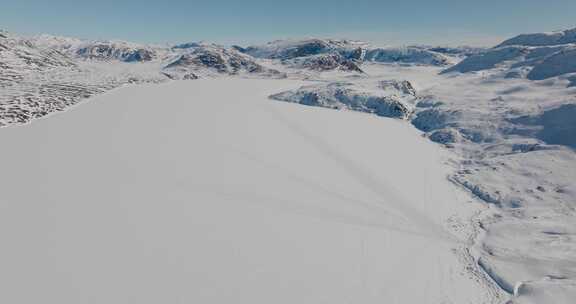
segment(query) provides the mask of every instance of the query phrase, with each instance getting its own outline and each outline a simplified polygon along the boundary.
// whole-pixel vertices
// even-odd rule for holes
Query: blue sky
[[[548,31],[576,27],[576,0],[473,0],[395,0],[345,0],[341,1],[305,0],[264,1],[260,0],[235,1],[223,0],[186,1],[182,0],[95,0],[91,1],[75,0],[0,0],[0,28],[23,34],[49,33],[91,39],[119,39],[149,43],[170,43],[205,40],[228,44],[237,43],[257,43],[276,39],[318,36],[340,38],[354,38],[367,40],[380,44],[392,44],[396,45],[418,43],[449,44],[492,44],[517,33]]]

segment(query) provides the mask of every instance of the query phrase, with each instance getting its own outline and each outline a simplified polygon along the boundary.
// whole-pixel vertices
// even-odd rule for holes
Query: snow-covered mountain
[[[554,77],[576,73],[576,29],[553,33],[529,34],[520,35],[505,41],[492,49],[482,53],[468,57],[456,65],[446,69],[445,73],[453,72],[468,73],[466,72],[488,71],[509,78],[527,78],[531,80],[542,80]]]
[[[205,76],[221,74],[226,75],[251,74],[254,75],[264,75],[272,77],[283,77],[283,74],[276,70],[267,68],[258,63],[250,56],[239,52],[232,48],[227,48],[213,44],[196,44],[192,45],[182,46],[176,48],[178,51],[170,61],[162,70],[173,78],[179,78],[194,79],[200,76]]]
[[[77,56],[84,59],[101,60],[119,60],[125,62],[144,62],[154,60],[157,56],[156,51],[150,47],[138,45],[126,42],[102,41],[100,42],[90,42],[80,46],[76,49],[75,54]]]
[[[123,66],[124,62],[88,62],[81,59],[76,52],[86,43],[76,39],[50,36],[29,37],[23,37],[3,32],[0,37],[0,87],[3,91],[0,95],[0,126],[18,123],[25,123],[57,111],[62,111],[84,99],[127,83],[142,82],[159,82],[164,78],[154,66],[139,67],[132,65]],[[123,55],[120,53],[112,53],[112,55]]]
[[[568,44],[572,43],[576,43],[576,28],[562,31],[546,33],[522,34],[507,40],[506,40],[497,46],[498,47],[515,45],[520,46],[547,46]]]
[[[4,70],[10,70],[14,72],[22,72],[32,70],[42,70],[57,67],[69,67],[75,65],[73,61],[64,54],[53,48],[42,48],[38,47],[28,40],[17,36],[13,36],[7,33],[0,33],[0,63]]]
[[[331,70],[360,71],[362,62],[424,65],[445,66],[452,62],[447,55],[450,51],[456,52],[450,56],[458,56],[462,54],[453,49],[439,49],[445,51],[446,55],[432,50],[432,48],[416,47],[405,47],[401,48],[393,47],[378,48],[364,42],[349,40],[317,39],[307,39],[303,40],[282,40],[270,42],[268,44],[237,49],[256,58],[275,59],[292,66],[297,61],[297,66],[317,70]],[[304,62],[309,64],[300,64]]]
[[[284,60],[321,54],[330,53],[339,53],[345,57],[351,57],[355,50],[365,48],[368,44],[358,41],[326,39],[307,39],[303,40],[281,40],[273,41],[263,45],[252,46],[242,49],[243,52],[257,58],[275,59]]]
[[[354,60],[345,57],[339,53],[326,53],[324,54],[319,54],[285,60],[282,63],[292,68],[307,69],[318,71],[327,71],[334,70],[363,73],[358,62]]]

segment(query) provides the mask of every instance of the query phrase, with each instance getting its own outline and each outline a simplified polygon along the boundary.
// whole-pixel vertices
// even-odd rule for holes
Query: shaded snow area
[[[481,211],[480,205],[469,203],[469,196],[446,181],[451,153],[421,137],[418,131],[402,121],[351,112],[341,112],[272,101],[266,96],[306,85],[301,81],[277,80],[215,79],[121,88],[63,113],[22,126],[1,129],[2,155],[6,160],[0,182],[2,190],[0,273],[2,303],[307,303],[500,303],[499,291],[474,261],[476,229],[467,219]]]
[[[118,41],[89,41],[44,35],[27,39],[0,31],[0,127],[4,163],[2,177],[0,279],[7,292],[0,293],[1,303],[223,303],[235,301],[257,303],[423,303],[574,304],[576,289],[576,31],[519,35],[489,49],[422,46],[380,47],[352,40],[314,39],[274,41],[260,46],[228,47],[202,42],[191,42],[170,46],[150,46]],[[87,98],[85,105],[45,119],[33,120],[63,110]]]

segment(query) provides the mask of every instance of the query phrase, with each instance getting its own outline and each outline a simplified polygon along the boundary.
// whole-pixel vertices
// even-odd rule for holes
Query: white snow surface
[[[447,182],[449,152],[421,137],[419,132],[406,123],[353,112],[339,112],[272,101],[266,96],[303,85],[303,81],[281,80],[216,79],[127,87],[100,96],[66,112],[22,126],[3,128],[0,133],[4,163],[0,182],[2,194],[0,220],[0,266],[1,302],[6,303],[332,303],[497,303],[499,293],[476,266],[470,251],[474,228],[465,220],[480,210],[478,205],[466,204],[466,194]]]
[[[126,63],[119,60],[78,60],[77,48],[91,42],[48,36],[25,39],[0,31],[0,127],[4,163],[0,198],[3,249],[1,282],[10,292],[0,295],[1,303],[89,303],[228,302],[239,299],[251,302],[470,303],[572,303],[576,296],[576,152],[576,70],[573,63],[574,49],[569,30],[536,43],[516,42],[464,55],[457,50],[418,46],[452,60],[470,56],[451,68],[397,62],[372,62],[365,57],[370,46],[354,42],[311,39],[304,43],[275,41],[265,50],[288,58],[252,58],[245,49],[199,43],[180,48],[146,47],[157,54],[149,60]],[[270,100],[269,95],[279,100],[325,107],[384,114],[375,110],[373,101],[402,105],[405,110],[396,120],[348,111],[335,111]],[[318,69],[292,64],[336,54],[361,67],[362,74],[322,60]],[[35,120],[62,109],[70,112]],[[177,67],[169,65],[179,58],[184,58]],[[82,100],[86,104],[70,108]]]

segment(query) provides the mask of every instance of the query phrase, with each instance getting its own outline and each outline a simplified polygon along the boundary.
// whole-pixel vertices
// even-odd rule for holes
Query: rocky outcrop
[[[344,109],[375,114],[379,116],[403,119],[408,118],[412,112],[416,98],[415,93],[410,90],[412,86],[404,82],[398,82],[390,81],[382,86],[382,83],[375,83],[362,86],[357,84],[337,82],[333,83],[319,85],[305,86],[295,90],[284,92],[270,96],[271,99],[333,109]]]

